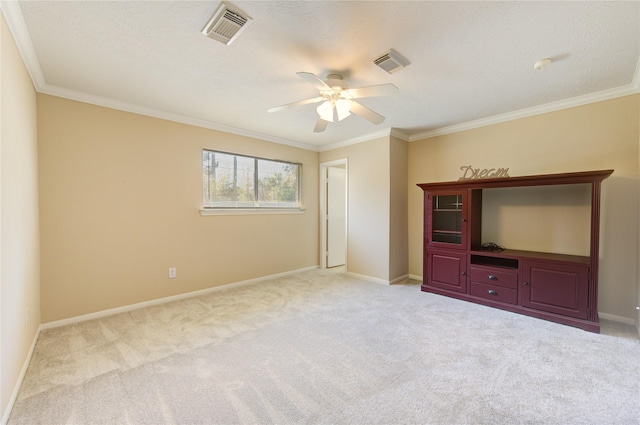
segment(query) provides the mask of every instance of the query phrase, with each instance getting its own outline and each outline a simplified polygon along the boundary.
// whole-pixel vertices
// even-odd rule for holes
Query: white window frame
[[[263,214],[299,214],[305,211],[302,205],[302,163],[287,161],[277,159],[254,156],[206,148],[202,150],[203,157],[206,152],[211,152],[251,159],[255,161],[254,176],[254,188],[257,199],[258,185],[258,161],[263,160],[275,162],[283,164],[297,165],[298,207],[275,207],[271,206],[267,207],[256,205],[252,207],[220,206],[209,207],[204,206],[205,192],[205,187],[202,188],[202,206],[199,213],[204,216],[217,215],[240,215]]]

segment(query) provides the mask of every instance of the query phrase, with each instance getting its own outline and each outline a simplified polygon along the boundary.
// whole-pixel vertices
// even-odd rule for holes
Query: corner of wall
[[[0,103],[2,107],[0,111],[0,142],[2,153],[0,160],[1,187],[0,200],[0,226],[3,231],[0,238],[2,253],[0,260],[0,304],[0,339],[0,415],[3,424],[7,421],[38,335],[38,327],[40,323],[40,242],[39,225],[36,91],[5,18],[5,10],[0,15]]]
[[[393,281],[401,280],[407,277],[409,272],[408,207],[408,142],[391,135],[389,144],[390,189],[389,242],[390,246],[389,255],[389,279]]]

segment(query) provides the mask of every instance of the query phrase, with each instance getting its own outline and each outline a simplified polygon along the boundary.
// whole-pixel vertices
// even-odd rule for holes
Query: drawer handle
[[[523,285],[526,286],[528,285],[528,282],[524,281],[526,282],[523,282]]]
[[[491,280],[498,280],[498,277],[494,275],[488,275],[488,279]]]
[[[493,290],[488,290],[488,294],[493,295],[498,295],[497,291]]]

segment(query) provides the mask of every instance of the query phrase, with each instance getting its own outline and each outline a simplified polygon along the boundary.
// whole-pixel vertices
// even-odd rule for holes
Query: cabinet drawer
[[[499,286],[509,288],[517,289],[518,280],[518,276],[516,272],[511,272],[496,268],[490,267],[480,267],[472,265],[470,269],[471,273],[470,273],[472,281],[482,283],[493,286]]]
[[[471,282],[471,287],[470,294],[479,297],[511,304],[517,304],[517,289],[509,289],[502,287],[483,284],[484,283]]]

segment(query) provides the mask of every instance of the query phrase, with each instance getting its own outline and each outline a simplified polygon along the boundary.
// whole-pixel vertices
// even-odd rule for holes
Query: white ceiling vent
[[[208,37],[221,42],[227,45],[232,43],[249,23],[252,19],[245,14],[236,10],[228,4],[223,2],[202,30],[202,33]]]
[[[409,61],[393,49],[391,49],[373,61],[375,64],[390,74],[396,72],[409,65],[410,63]]]

